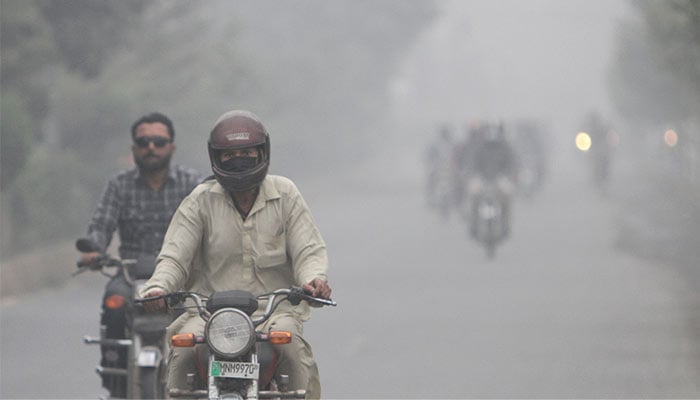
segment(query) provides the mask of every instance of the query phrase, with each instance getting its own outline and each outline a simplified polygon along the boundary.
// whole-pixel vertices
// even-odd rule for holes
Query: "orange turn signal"
[[[292,336],[291,332],[285,331],[270,331],[268,335],[268,339],[271,344],[289,344],[292,340]]]
[[[105,299],[104,302],[105,306],[109,309],[116,309],[120,308],[124,306],[126,302],[126,300],[123,296],[119,295],[112,295]]]
[[[171,336],[171,343],[173,347],[193,347],[196,342],[196,338],[194,333],[188,333],[186,334],[179,334]]]

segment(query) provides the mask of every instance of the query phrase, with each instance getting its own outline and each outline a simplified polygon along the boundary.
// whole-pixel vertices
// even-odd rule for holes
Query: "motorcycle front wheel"
[[[140,399],[161,399],[165,398],[165,392],[163,382],[160,376],[161,372],[161,368],[155,368],[147,367],[145,368],[140,368],[140,376],[139,389]]]
[[[132,364],[129,373],[127,398],[140,399],[161,399],[166,398],[165,379],[165,365],[161,362],[156,367],[148,366],[140,367]]]

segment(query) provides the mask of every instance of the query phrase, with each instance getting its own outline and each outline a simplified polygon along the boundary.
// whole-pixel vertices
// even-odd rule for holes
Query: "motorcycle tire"
[[[139,390],[140,394],[140,399],[160,399],[165,398],[160,382],[159,375],[160,368],[141,368],[140,373],[140,386]]]
[[[496,247],[495,243],[491,241],[490,240],[487,244],[486,242],[486,254],[488,259],[491,260],[495,257],[495,253]]]
[[[165,379],[165,366],[162,362],[158,367],[137,367],[132,355],[130,358],[130,364],[133,368],[130,368],[127,383],[127,396],[124,398],[145,399],[161,399],[166,398]]]
[[[139,399],[162,399],[166,398],[164,381],[162,378],[163,368],[156,368],[146,367],[144,368],[139,368],[139,382],[136,389]]]

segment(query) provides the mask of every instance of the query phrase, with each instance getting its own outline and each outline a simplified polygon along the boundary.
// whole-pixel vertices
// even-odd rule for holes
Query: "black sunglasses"
[[[143,136],[134,139],[134,143],[141,148],[147,148],[151,142],[155,147],[160,148],[164,147],[167,144],[171,142],[171,140],[167,138],[161,137],[155,136],[157,137],[151,137]]]

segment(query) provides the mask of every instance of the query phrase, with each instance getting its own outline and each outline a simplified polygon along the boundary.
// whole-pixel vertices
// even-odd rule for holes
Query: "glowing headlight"
[[[576,135],[575,140],[576,146],[580,151],[585,152],[589,151],[591,149],[592,143],[592,139],[591,137],[588,133],[584,132],[580,132]]]
[[[207,343],[214,352],[223,357],[232,358],[239,356],[255,343],[255,333],[253,325],[250,319],[246,314],[239,310],[227,308],[218,311],[213,314],[205,326],[205,332]]]

